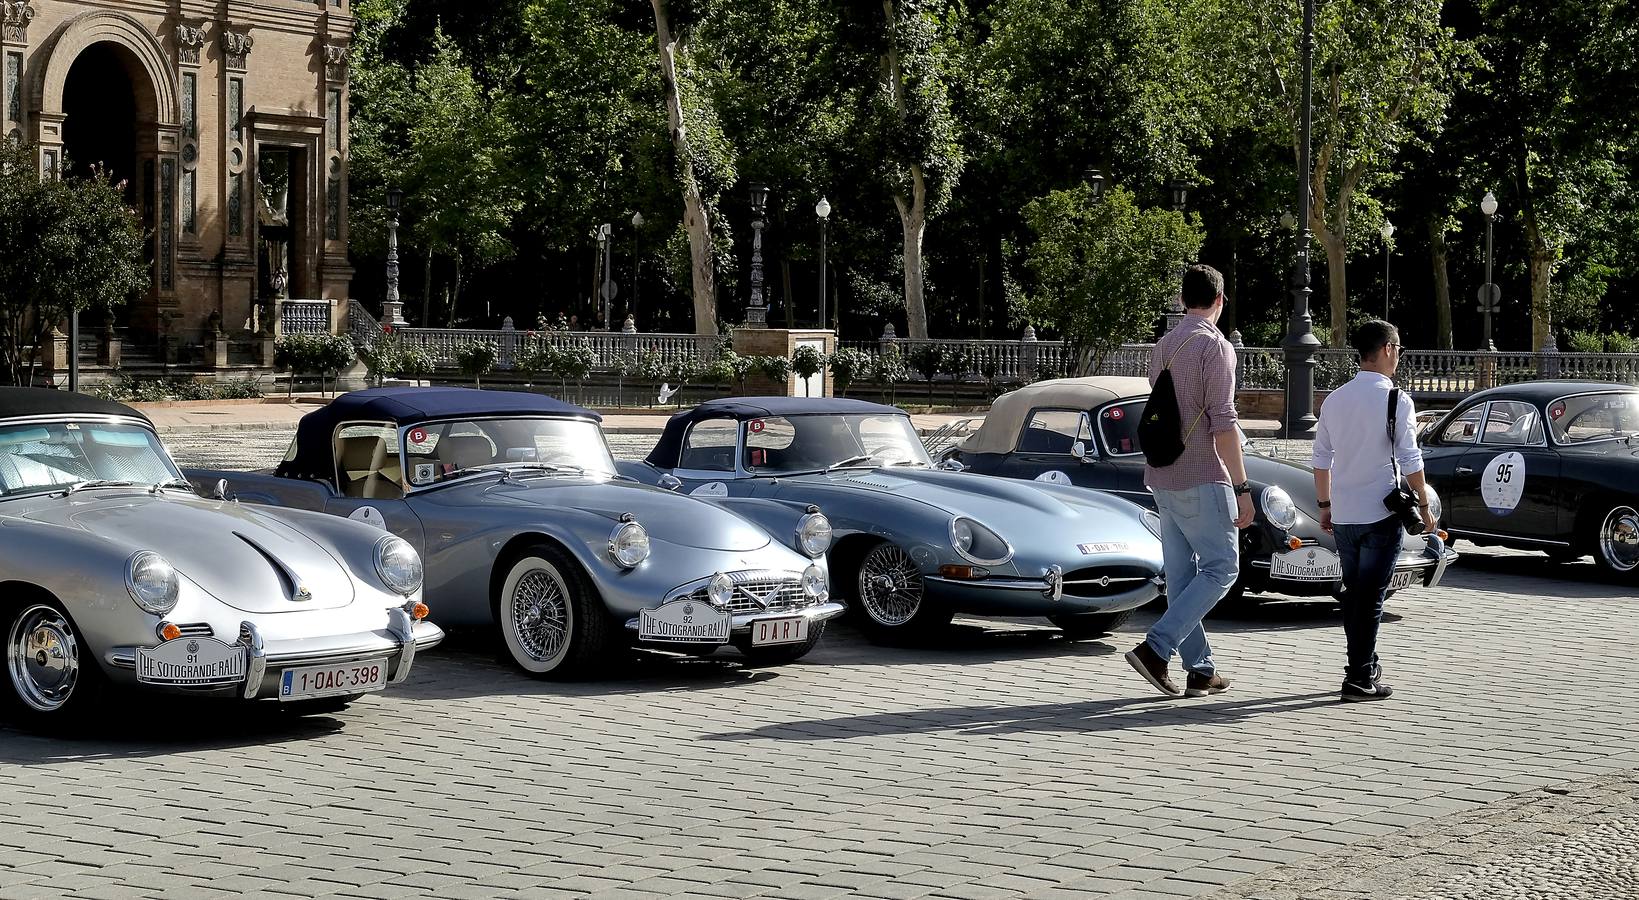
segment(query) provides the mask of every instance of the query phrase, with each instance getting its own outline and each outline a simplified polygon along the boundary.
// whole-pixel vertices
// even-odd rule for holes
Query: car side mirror
[[[1089,461],[1087,448],[1085,442],[1078,440],[1073,443],[1070,451],[1072,456],[1083,462]]]
[[[682,480],[671,474],[667,473],[661,475],[659,479],[658,484],[661,488],[674,491],[682,487],[683,483]]]
[[[227,479],[218,479],[215,483],[212,490],[211,498],[222,501],[226,501],[230,500],[228,483]]]
[[[938,463],[937,468],[945,471],[960,472],[965,470],[966,466],[959,460],[953,457],[945,459]]]

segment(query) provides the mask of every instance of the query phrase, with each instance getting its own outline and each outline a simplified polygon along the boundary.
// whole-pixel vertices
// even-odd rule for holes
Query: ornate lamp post
[[[632,295],[628,305],[628,318],[635,320],[639,294],[639,283],[640,267],[639,244],[640,231],[645,221],[640,210],[633,214],[631,221],[633,227],[632,276]]]
[[[831,204],[822,196],[814,208],[820,225],[820,244],[818,284],[819,290],[818,310],[819,314],[818,324],[821,329],[826,328],[828,323],[827,312],[828,299],[827,288],[828,263],[827,258],[828,218],[832,210]]]
[[[1478,293],[1478,307],[1483,316],[1483,345],[1481,349],[1490,352],[1497,351],[1492,338],[1492,314],[1497,311],[1500,303],[1500,289],[1493,282],[1493,225],[1499,205],[1497,199],[1492,192],[1487,191],[1479,206],[1486,219],[1485,249],[1485,281]]]
[[[746,313],[746,328],[765,328],[767,323],[767,311],[764,303],[762,245],[762,232],[766,224],[764,220],[770,190],[765,185],[753,184],[750,189],[750,200],[753,217],[752,226],[754,235],[750,277],[751,281],[751,298]]]
[[[1391,241],[1396,229],[1391,222],[1385,219],[1380,229],[1380,235],[1383,239],[1385,252],[1385,293],[1384,320],[1388,321],[1390,313],[1390,271]]]
[[[1170,299],[1164,314],[1166,332],[1171,332],[1181,321],[1186,312],[1181,296],[1181,282],[1185,269],[1182,266],[1176,274],[1180,282],[1180,291]],[[1191,185],[1181,180],[1172,180],[1168,185],[1171,207],[1175,212],[1183,213],[1186,207],[1188,195]],[[1100,183],[1094,191],[1101,196],[1102,190],[1101,178]]]
[[[1084,172],[1084,182],[1089,185],[1092,201],[1097,202],[1101,200],[1106,186],[1106,178],[1099,169],[1089,167]]]
[[[1292,282],[1292,309],[1287,335],[1282,344],[1287,368],[1283,436],[1287,438],[1309,438],[1314,435],[1316,420],[1313,410],[1314,394],[1314,357],[1321,344],[1313,335],[1309,303],[1311,293],[1310,252],[1313,237],[1310,228],[1311,202],[1311,142],[1315,0],[1305,0],[1302,39],[1302,105],[1300,114],[1299,167],[1297,182],[1297,223],[1299,228]]]
[[[382,311],[384,321],[394,328],[409,325],[403,315],[403,305],[400,299],[399,284],[400,272],[397,233],[400,223],[400,215],[404,194],[400,188],[392,187],[386,191],[386,207],[388,214],[388,240],[385,271],[386,293]],[[428,326],[430,315],[430,289],[423,298],[422,327]]]

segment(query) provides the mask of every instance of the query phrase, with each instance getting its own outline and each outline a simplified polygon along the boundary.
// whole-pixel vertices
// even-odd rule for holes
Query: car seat
[[[402,497],[402,490],[398,482],[399,470],[396,458],[389,458],[387,441],[382,436],[367,435],[341,438],[338,459],[338,487],[346,497],[369,499],[397,499]]]

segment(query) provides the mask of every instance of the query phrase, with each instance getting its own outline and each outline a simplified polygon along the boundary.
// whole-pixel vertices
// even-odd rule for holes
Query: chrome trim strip
[[[1476,536],[1506,541],[1515,541],[1552,546],[1560,546],[1567,547],[1572,546],[1570,542],[1541,539],[1518,536],[1502,535],[1481,531],[1447,528],[1447,532],[1454,536]]]

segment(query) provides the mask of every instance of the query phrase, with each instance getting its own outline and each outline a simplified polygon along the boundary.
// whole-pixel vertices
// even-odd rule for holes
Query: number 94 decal
[[[1506,515],[1516,509],[1523,495],[1526,481],[1526,465],[1524,457],[1519,452],[1511,452],[1493,457],[1480,472],[1480,490],[1485,506],[1497,515]]]

